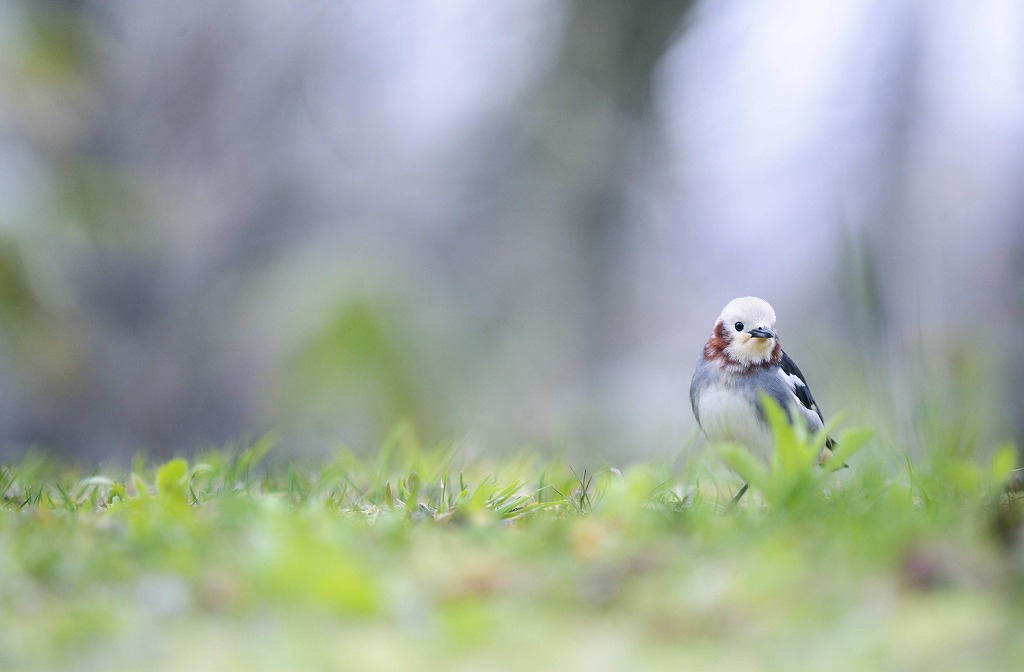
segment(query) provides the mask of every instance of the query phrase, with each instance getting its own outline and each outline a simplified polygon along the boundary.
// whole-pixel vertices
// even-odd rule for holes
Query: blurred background
[[[803,367],[827,415],[842,414],[844,426],[873,424],[897,464],[937,446],[966,452],[1024,435],[1024,188],[1024,6],[1015,0],[911,1],[456,0],[432,3],[244,0],[210,3],[169,0],[4,0],[0,5],[0,455],[10,460],[33,446],[88,461],[173,453],[249,440],[273,429],[289,451],[374,450],[397,422],[409,422],[426,442],[457,440],[475,450],[501,451],[528,445],[599,459],[673,459],[696,442],[687,391],[696,356],[722,306],[732,297],[754,293],[775,305],[784,346]]]

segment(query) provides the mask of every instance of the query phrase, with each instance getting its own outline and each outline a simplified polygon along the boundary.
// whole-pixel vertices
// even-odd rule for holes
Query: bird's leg
[[[730,505],[731,506],[737,505],[740,500],[746,492],[748,490],[749,484],[745,483],[742,487],[732,499]]]

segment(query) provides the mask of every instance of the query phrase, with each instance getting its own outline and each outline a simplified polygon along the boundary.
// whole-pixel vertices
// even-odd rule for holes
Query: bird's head
[[[726,369],[739,370],[755,366],[777,364],[781,357],[781,346],[775,330],[776,315],[770,304],[757,297],[744,297],[734,299],[727,304],[717,320],[710,339],[705,347],[705,357]]]

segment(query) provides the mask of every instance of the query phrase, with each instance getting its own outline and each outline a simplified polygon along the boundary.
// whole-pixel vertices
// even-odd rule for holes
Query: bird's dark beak
[[[765,327],[760,327],[748,331],[747,333],[753,337],[756,338],[768,339],[776,336],[776,334],[771,328]]]

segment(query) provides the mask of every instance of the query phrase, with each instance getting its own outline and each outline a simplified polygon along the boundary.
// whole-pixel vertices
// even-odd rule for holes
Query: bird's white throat
[[[732,360],[742,364],[760,364],[770,360],[776,344],[775,338],[757,338],[745,333],[735,334],[731,342],[726,347],[726,352]]]

